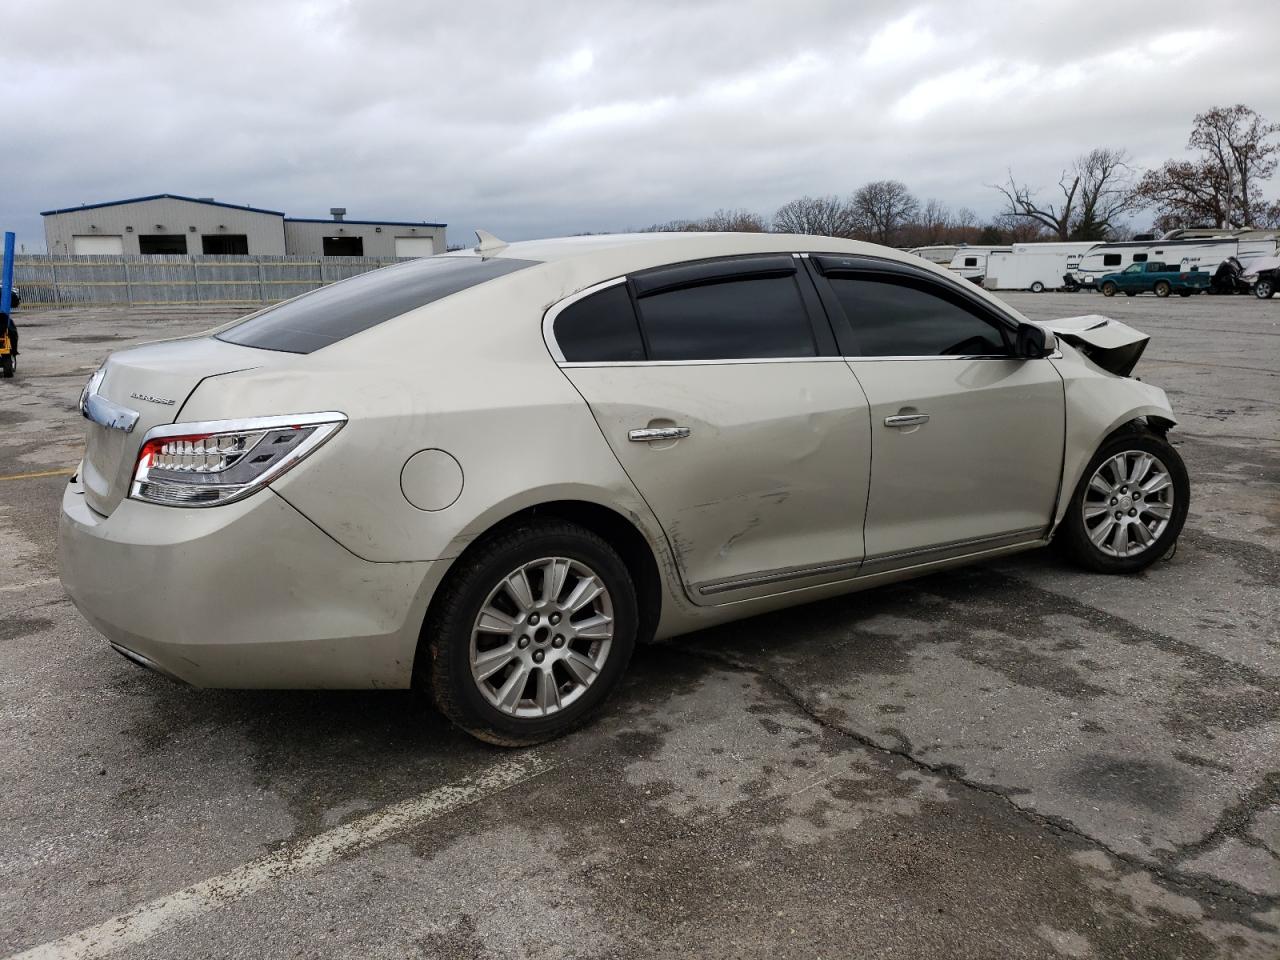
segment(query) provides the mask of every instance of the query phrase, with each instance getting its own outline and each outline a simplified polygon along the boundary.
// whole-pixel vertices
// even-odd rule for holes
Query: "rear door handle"
[[[917,426],[928,422],[930,418],[928,414],[915,414],[913,415],[898,415],[886,417],[884,421],[885,426],[890,427],[900,427]]]
[[[690,436],[691,430],[687,427],[649,427],[630,430],[628,434],[628,440],[635,442],[648,442],[681,439]]]

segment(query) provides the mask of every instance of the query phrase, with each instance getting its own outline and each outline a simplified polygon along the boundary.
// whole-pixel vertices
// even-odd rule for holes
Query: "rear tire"
[[[1037,281],[1033,283],[1030,287],[1030,291],[1034,293],[1041,293],[1046,289],[1043,283]]]
[[[1157,297],[1166,298],[1170,295],[1172,289],[1170,283],[1162,280],[1157,282],[1154,287],[1154,292]]]
[[[617,552],[597,534],[570,521],[529,519],[478,542],[448,575],[424,627],[414,668],[419,686],[429,686],[436,705],[449,719],[476,738],[501,746],[529,746],[557,737],[581,724],[617,687],[633,651],[638,627],[637,599],[631,576]],[[572,606],[590,593],[583,606]]]
[[[1254,285],[1254,294],[1257,299],[1269,299],[1273,297],[1275,293],[1274,283],[1269,280],[1260,280]]]
[[[1190,493],[1189,480],[1182,458],[1167,439],[1142,425],[1109,437],[1090,460],[1072,498],[1058,532],[1073,559],[1084,568],[1103,573],[1137,573],[1167,554],[1180,534],[1186,519]]]
[[[1179,290],[1179,296],[1183,298],[1188,298],[1192,295],[1190,290]]]
[[[10,353],[0,357],[0,378],[11,378],[15,375],[16,365],[15,358]]]
[[[1102,294],[1107,297],[1113,297],[1117,291],[1116,283],[1108,281],[1102,285],[1101,290]]]
[[[1137,291],[1125,291],[1125,295],[1128,297],[1133,297],[1137,295]]]

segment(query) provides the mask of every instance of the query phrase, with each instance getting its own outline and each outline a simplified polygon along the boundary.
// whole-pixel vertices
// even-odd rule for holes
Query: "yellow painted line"
[[[72,467],[52,470],[3,476],[0,476],[0,481],[7,481],[29,479],[56,476],[68,476],[75,473],[76,468]]]

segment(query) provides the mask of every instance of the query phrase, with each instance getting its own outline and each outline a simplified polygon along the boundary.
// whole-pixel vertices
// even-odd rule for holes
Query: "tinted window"
[[[1116,266],[1120,265],[1122,259],[1120,254],[1104,254],[1103,265],[1106,266]]]
[[[554,336],[567,362],[606,362],[639,361],[644,359],[644,350],[631,299],[625,284],[617,284],[565,307],[554,321]]]
[[[964,266],[968,267],[972,266],[976,266],[978,262],[976,257],[966,257],[964,261]]]
[[[434,257],[416,260],[377,270],[322,288],[248,318],[216,335],[218,339],[241,345],[279,351],[307,354],[412,310],[487,281],[533,265],[535,261],[470,257]]]
[[[1135,253],[1133,256],[1133,261],[1136,263],[1141,263],[1147,261],[1149,255],[1145,253]]]
[[[869,277],[831,277],[830,283],[851,325],[858,356],[913,356],[1006,354],[1007,350],[1001,328],[969,309],[958,294],[954,299],[932,285],[903,278]]]
[[[794,275],[729,281],[670,290],[640,298],[639,305],[651,360],[711,360],[816,356],[817,352],[810,322]]]

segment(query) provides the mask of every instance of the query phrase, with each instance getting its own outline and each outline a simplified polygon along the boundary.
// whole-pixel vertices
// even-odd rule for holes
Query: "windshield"
[[[217,339],[243,346],[286,352],[308,354],[429,303],[535,264],[532,260],[443,256],[423,258],[373,271],[319,289],[257,314],[216,334]]]

